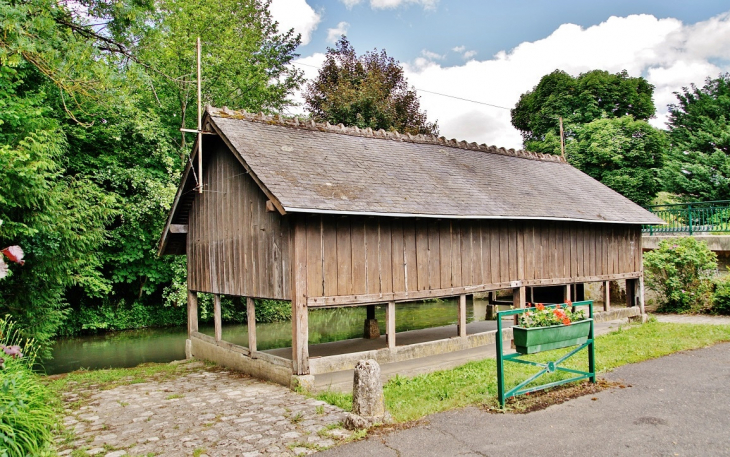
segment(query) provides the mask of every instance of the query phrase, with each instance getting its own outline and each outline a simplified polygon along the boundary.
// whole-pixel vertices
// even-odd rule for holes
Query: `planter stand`
[[[577,339],[573,342],[551,346],[547,344],[541,349],[525,351],[530,353],[534,353],[559,347],[578,345],[568,353],[557,360],[544,363],[533,362],[528,360],[520,359],[523,354],[518,353],[510,354],[504,354],[502,334],[502,317],[522,314],[537,308],[523,308],[497,312],[497,332],[496,345],[497,367],[498,395],[500,406],[504,407],[505,401],[511,397],[541,390],[571,382],[587,379],[594,383],[596,382],[595,371],[593,301],[573,302],[573,306],[589,306],[589,329],[587,339]],[[511,389],[505,392],[504,373],[504,362],[511,362],[541,367],[540,371]],[[563,362],[579,352],[584,348],[588,348],[588,372],[571,369],[560,366]],[[524,388],[542,376],[557,371],[571,373],[577,375],[571,378],[528,388]],[[566,303],[557,305],[546,305],[546,308],[567,307]]]

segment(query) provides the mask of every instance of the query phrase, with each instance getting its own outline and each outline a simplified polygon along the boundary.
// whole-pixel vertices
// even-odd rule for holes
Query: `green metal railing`
[[[517,353],[509,354],[504,354],[504,345],[502,333],[502,318],[536,310],[536,308],[522,308],[497,312],[496,356],[497,368],[498,400],[503,409],[507,398],[527,394],[571,382],[587,379],[594,383],[596,383],[595,364],[593,305],[593,301],[572,302],[572,308],[580,306],[588,306],[590,323],[590,329],[586,342],[575,347],[557,360],[541,363],[520,358],[522,354]],[[529,365],[541,368],[538,372],[512,388],[508,389],[505,383],[505,362],[509,362]],[[583,371],[572,369],[562,366],[563,362],[577,354],[584,349],[587,349],[588,365],[588,371]],[[576,375],[570,378],[555,381],[540,385],[532,385],[538,378],[555,372],[562,372]],[[567,307],[567,304],[557,304],[555,305],[545,305],[546,308]]]
[[[642,231],[651,235],[658,233],[674,233],[689,234],[715,232],[730,232],[730,200],[698,202],[680,204],[658,205],[645,207],[651,212],[666,222],[666,225],[644,225]]]

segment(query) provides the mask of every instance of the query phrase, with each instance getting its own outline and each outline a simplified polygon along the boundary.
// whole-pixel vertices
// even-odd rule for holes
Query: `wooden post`
[[[457,329],[459,337],[467,337],[466,324],[466,295],[462,293],[459,297],[458,322]]]
[[[188,290],[187,302],[188,324],[188,338],[190,338],[192,333],[198,332],[198,299],[197,292],[195,291]]]
[[[627,307],[632,307],[636,305],[636,284],[637,280],[633,278],[629,278],[631,279],[626,279],[626,293]]]
[[[388,302],[386,310],[386,339],[388,346],[389,350],[394,350],[396,347],[396,336],[395,313],[395,302],[391,301],[392,302]]]
[[[526,298],[526,293],[525,286],[521,286],[513,289],[513,308],[525,308]],[[515,325],[519,324],[518,323],[518,315],[515,315],[514,320]]]
[[[222,340],[222,330],[221,307],[221,299],[219,294],[214,294],[214,329],[215,341],[217,342]]]
[[[604,304],[604,311],[610,311],[610,281],[604,281],[604,292],[603,296]]]
[[[563,302],[566,303],[571,300],[571,286],[572,285],[568,284],[563,286]]]
[[[256,344],[257,344],[256,335],[255,305],[254,299],[250,297],[247,297],[247,313],[248,335],[248,339],[250,355],[253,358],[255,358],[255,352],[257,351]]]
[[[295,375],[304,375],[309,374],[308,333],[308,314],[306,290],[307,282],[306,230],[303,218],[294,219],[292,251],[292,282],[292,354],[293,370]]]
[[[642,316],[646,314],[645,310],[644,295],[644,280],[643,276],[642,276],[637,279],[637,294],[639,303],[640,311],[642,315]]]

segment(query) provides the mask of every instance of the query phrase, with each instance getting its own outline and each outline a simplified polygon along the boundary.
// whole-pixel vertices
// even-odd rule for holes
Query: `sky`
[[[514,107],[521,94],[532,89],[544,75],[559,69],[574,76],[598,68],[613,73],[626,69],[630,76],[642,76],[655,86],[654,99],[658,115],[649,121],[656,127],[666,128],[667,105],[676,102],[674,93],[691,84],[702,86],[706,78],[730,71],[730,4],[725,0],[630,0],[513,0],[507,1],[473,0],[272,0],[271,13],[282,29],[294,28],[303,37],[295,63],[309,79],[314,79],[327,51],[343,33],[359,54],[375,49],[383,49],[403,66],[409,84],[416,89],[429,121],[438,121],[440,134],[448,138],[518,149],[522,147],[522,137],[511,125],[509,109]],[[291,115],[304,113],[303,106],[289,109]],[[301,95],[297,93],[294,100],[303,105]]]

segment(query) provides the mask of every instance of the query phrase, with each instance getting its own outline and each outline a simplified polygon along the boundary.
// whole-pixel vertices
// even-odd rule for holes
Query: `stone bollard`
[[[348,414],[345,420],[345,427],[351,430],[368,428],[373,425],[390,422],[390,416],[385,410],[380,368],[376,360],[360,360],[355,367],[353,386],[353,408],[352,413]]]

